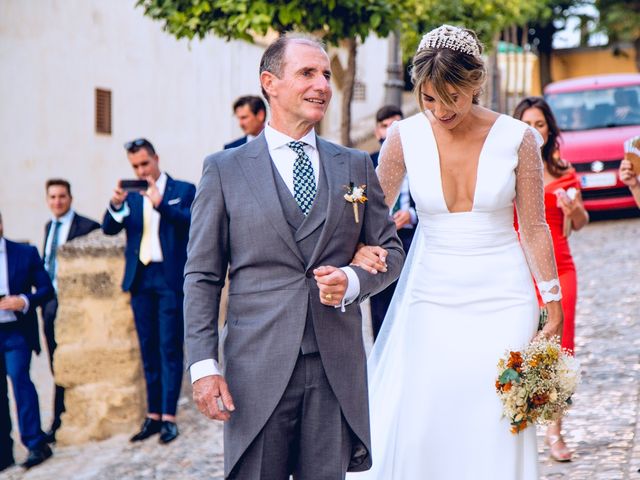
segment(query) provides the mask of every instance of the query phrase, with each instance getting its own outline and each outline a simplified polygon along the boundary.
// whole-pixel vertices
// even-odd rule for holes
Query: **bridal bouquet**
[[[549,423],[561,418],[571,405],[571,397],[575,391],[580,377],[578,362],[567,351],[562,349],[558,337],[550,339],[543,338],[537,339],[530,343],[523,352],[509,351],[498,363],[498,376],[495,385],[499,397],[503,404],[503,415],[510,419],[512,433],[516,434],[525,429],[528,425]]]

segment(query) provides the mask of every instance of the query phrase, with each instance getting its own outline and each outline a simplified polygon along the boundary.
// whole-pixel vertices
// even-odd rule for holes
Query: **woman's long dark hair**
[[[525,97],[514,109],[513,117],[517,119],[521,120],[525,111],[531,108],[538,108],[543,114],[548,127],[548,139],[542,148],[542,158],[545,163],[550,174],[557,177],[562,175],[570,166],[559,157],[559,145],[560,131],[554,116],[548,103],[541,97],[532,97]]]

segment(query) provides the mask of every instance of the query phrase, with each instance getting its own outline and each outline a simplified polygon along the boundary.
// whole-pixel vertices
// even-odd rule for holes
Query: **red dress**
[[[562,298],[561,302],[564,316],[564,322],[562,338],[562,347],[574,351],[575,314],[577,295],[577,283],[576,270],[570,250],[568,239],[563,235],[563,227],[564,215],[561,209],[557,205],[557,199],[554,192],[560,188],[566,190],[572,187],[580,191],[580,182],[573,168],[571,171],[556,179],[546,185],[544,191],[545,213],[552,237],[557,268],[562,291]]]

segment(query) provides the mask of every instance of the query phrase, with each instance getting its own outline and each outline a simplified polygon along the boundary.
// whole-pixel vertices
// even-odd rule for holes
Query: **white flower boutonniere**
[[[358,202],[363,204],[367,201],[367,197],[365,195],[366,189],[366,185],[355,186],[354,183],[350,183],[347,188],[347,192],[344,196],[345,200],[353,204],[354,217],[355,223],[359,223]]]

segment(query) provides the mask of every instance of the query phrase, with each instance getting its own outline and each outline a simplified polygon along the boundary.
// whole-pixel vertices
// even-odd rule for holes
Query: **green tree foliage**
[[[635,61],[637,70],[640,71],[640,1],[636,0],[596,0],[595,4],[599,11],[600,15],[599,23],[600,29],[607,33],[609,37],[610,43],[616,43],[622,41],[627,41],[632,42],[635,48]]]
[[[412,5],[403,13],[401,21],[402,27],[402,37],[403,55],[406,61],[413,55],[422,35],[428,31],[444,23],[471,28],[476,32],[486,48],[490,49],[497,34],[507,27],[515,24],[522,25],[545,13],[548,0],[409,0]]]
[[[350,55],[343,82],[342,127],[342,143],[350,146],[350,111],[355,75],[355,59],[357,39],[364,41],[372,32],[384,38],[395,28],[405,0],[392,1],[384,0],[212,0],[137,0],[137,6],[143,7],[147,16],[162,22],[164,30],[178,38],[201,39],[210,33],[228,40],[240,39],[252,42],[255,36],[263,36],[271,29],[281,33],[292,31],[312,33],[321,37],[330,45],[345,45]]]

